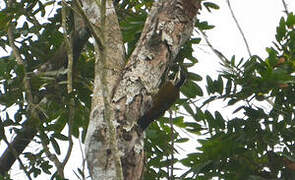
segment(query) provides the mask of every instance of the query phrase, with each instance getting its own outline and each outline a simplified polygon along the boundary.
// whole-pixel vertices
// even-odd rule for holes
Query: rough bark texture
[[[24,124],[22,129],[18,135],[17,133],[17,135],[10,144],[10,149],[8,146],[0,158],[0,174],[4,176],[10,169],[12,165],[13,165],[17,158],[23,151],[31,141],[34,137],[36,135],[37,131],[34,127],[30,126],[28,126],[28,122],[27,120]],[[13,151],[15,151],[16,154],[15,155]]]
[[[112,126],[116,127],[114,114],[115,113],[111,110],[115,108],[110,107],[113,90],[119,79],[123,68],[125,64],[124,57],[124,50],[121,32],[116,14],[112,2],[108,0],[106,4],[106,17],[104,27],[102,27],[101,20],[101,10],[98,6],[96,1],[87,0],[83,2],[83,9],[91,24],[94,36],[100,38],[95,41],[101,41],[103,47],[96,46],[96,56],[95,71],[94,88],[90,118],[85,144],[86,144],[86,151],[88,166],[93,180],[94,179],[113,179],[117,177],[116,169],[115,158],[120,161],[120,156],[118,152],[114,152],[114,145],[118,148],[116,143],[112,137],[116,137],[116,131],[111,130],[109,124],[109,119],[113,123]]]
[[[121,77],[116,72],[113,67],[121,63],[120,59],[122,54],[111,55],[121,49],[122,43],[112,40],[112,45],[106,44],[115,50],[108,50],[109,59],[110,63],[105,67],[98,67],[102,65],[97,61],[96,70],[94,95],[90,120],[86,143],[87,150],[86,151],[89,168],[93,179],[117,179],[116,172],[116,167],[114,161],[116,155],[120,155],[123,169],[124,179],[139,179],[142,175],[144,165],[143,140],[142,132],[138,131],[136,124],[138,119],[149,109],[152,102],[152,96],[156,94],[163,83],[171,65],[184,42],[190,38],[194,25],[194,18],[200,8],[200,4],[199,0],[165,0],[154,4],[154,6],[147,20],[139,41],[136,48],[121,73]],[[107,95],[110,101],[111,111],[109,116],[116,128],[117,144],[119,152],[112,152],[112,148],[109,141],[110,137],[106,120],[105,105],[102,97]],[[96,20],[99,16],[99,12],[95,10],[95,3],[89,0],[84,3],[85,11],[91,22],[99,27]],[[104,68],[108,68],[107,78],[108,94],[103,93],[104,84],[101,80],[100,73]],[[114,29],[115,23],[110,29],[106,29],[107,32],[112,32],[113,37],[115,32],[121,36],[118,27]],[[107,22],[109,15],[114,23],[115,13],[113,13],[107,13]],[[112,9],[108,6],[107,9]]]

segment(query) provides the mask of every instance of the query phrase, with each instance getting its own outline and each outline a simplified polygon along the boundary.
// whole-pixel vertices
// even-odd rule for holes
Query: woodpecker
[[[180,92],[180,88],[184,83],[186,78],[184,72],[180,70],[177,73],[176,78],[173,80],[166,81],[160,89],[158,93],[152,97],[152,105],[150,109],[138,120],[138,125],[141,130],[145,130],[149,125],[154,120],[162,116],[165,112],[167,110],[174,104],[177,99],[179,99]]]

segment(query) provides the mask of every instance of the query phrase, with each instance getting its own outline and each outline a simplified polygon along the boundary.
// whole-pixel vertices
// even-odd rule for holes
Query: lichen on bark
[[[157,93],[166,79],[167,74],[180,48],[191,35],[194,25],[194,17],[200,7],[198,0],[163,0],[155,3],[147,19],[140,38],[136,47],[126,65],[124,65],[123,50],[123,46],[121,34],[115,13],[110,13],[112,8],[111,1],[107,1],[109,7],[106,19],[105,31],[104,48],[108,48],[103,61],[98,55],[95,70],[95,78],[92,104],[92,108],[86,143],[88,164],[93,179],[97,179],[103,177],[103,179],[117,179],[115,162],[119,155],[122,165],[124,179],[140,179],[144,165],[143,140],[143,133],[137,129],[137,121],[150,107],[152,103],[152,96]],[[94,17],[104,13],[99,13],[93,9],[93,1],[89,0],[85,0],[83,4],[88,3],[84,7],[86,16],[90,18],[94,29],[100,27],[99,18]],[[111,146],[111,134],[116,136],[114,143],[118,152],[114,152],[114,147]],[[114,128],[115,132],[108,134],[110,128]],[[105,79],[100,78],[105,71]],[[92,33],[102,33],[98,30]],[[97,53],[101,50],[97,47]],[[107,86],[107,94],[104,87]]]

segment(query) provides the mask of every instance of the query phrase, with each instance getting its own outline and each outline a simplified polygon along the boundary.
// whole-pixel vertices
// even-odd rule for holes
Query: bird
[[[152,97],[152,105],[144,114],[144,115],[139,118],[138,123],[138,127],[143,131],[155,120],[164,115],[165,111],[169,109],[175,102],[179,98],[180,94],[180,90],[181,86],[185,83],[186,77],[185,73],[180,69],[177,73],[174,79],[175,80],[167,80],[162,86],[158,92],[158,93],[153,96]]]

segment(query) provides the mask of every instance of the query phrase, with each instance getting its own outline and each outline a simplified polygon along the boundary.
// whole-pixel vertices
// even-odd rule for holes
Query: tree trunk
[[[166,0],[155,3],[147,20],[139,41],[127,64],[123,67],[123,47],[121,34],[114,9],[110,0],[106,2],[105,22],[103,21],[104,13],[102,7],[97,6],[96,1],[92,0],[84,0],[83,7],[85,13],[92,25],[96,37],[101,37],[95,41],[101,43],[103,47],[96,46],[97,55],[95,69],[95,85],[89,125],[86,140],[86,151],[88,166],[93,179],[122,179],[121,174],[126,179],[140,179],[144,168],[143,137],[143,133],[138,130],[137,125],[137,121],[147,110],[152,103],[151,96],[157,93],[165,78],[180,48],[191,36],[195,21],[195,16],[200,8],[200,4],[199,0]],[[101,6],[104,1],[100,1]]]

